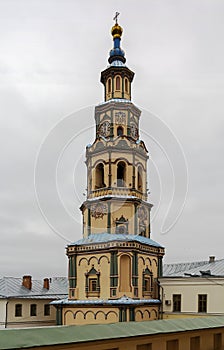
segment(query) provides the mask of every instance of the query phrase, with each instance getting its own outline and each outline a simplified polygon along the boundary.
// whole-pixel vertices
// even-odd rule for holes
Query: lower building
[[[67,278],[61,277],[46,278],[42,281],[38,280],[32,280],[32,276],[23,276],[23,278],[4,277],[0,279],[0,328],[15,328],[28,327],[51,326],[56,324],[56,315],[55,308],[49,304],[51,301],[62,298],[67,296],[67,289],[68,287]]]
[[[159,319],[161,302],[160,299],[160,292],[157,278],[160,273],[162,260],[164,249],[159,244],[148,238],[136,235],[104,234],[100,235],[96,234],[80,240],[68,246],[67,251],[69,258],[69,296],[63,300],[56,300],[51,303],[57,308],[57,325],[72,325],[102,323],[108,323],[132,321],[143,321]]]
[[[213,318],[183,319],[179,320],[161,320],[141,322],[129,322],[109,324],[75,326],[65,327],[35,328],[15,330],[11,329],[7,330],[0,330],[0,350],[18,349],[41,350],[63,350],[68,349],[73,350],[82,350],[86,349],[97,350],[177,350],[224,350],[224,317],[215,317]]]
[[[163,318],[177,318],[190,317],[213,316],[224,316],[224,296],[223,292],[224,282],[224,259],[219,260],[215,260],[215,257],[210,257],[208,261],[185,263],[181,263],[164,265],[163,277],[159,279],[162,288],[163,302]]]

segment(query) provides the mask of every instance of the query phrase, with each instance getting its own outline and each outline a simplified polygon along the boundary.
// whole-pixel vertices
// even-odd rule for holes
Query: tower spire
[[[114,46],[110,53],[108,61],[110,64],[115,61],[121,61],[122,63],[126,63],[125,52],[121,49],[120,44],[121,38],[123,30],[121,26],[118,23],[118,16],[121,14],[118,12],[116,12],[115,17],[112,19],[115,20],[115,24],[112,28],[111,31],[112,37],[113,35]]]

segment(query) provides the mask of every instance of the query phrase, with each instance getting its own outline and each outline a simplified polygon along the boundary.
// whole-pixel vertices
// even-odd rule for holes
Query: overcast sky
[[[86,145],[94,141],[94,106],[103,101],[103,87],[99,80],[101,71],[107,67],[108,52],[112,47],[111,28],[115,11],[121,12],[119,22],[123,28],[122,47],[125,51],[128,67],[135,72],[133,87],[133,102],[144,111],[141,118],[141,136],[150,152],[149,171],[150,201],[154,204],[152,230],[152,238],[166,247],[165,262],[206,260],[210,254],[223,259],[223,226],[224,166],[223,162],[224,140],[223,136],[224,126],[224,50],[223,46],[224,28],[224,2],[216,0],[181,0],[105,1],[69,0],[0,0],[0,88],[1,124],[0,241],[0,276],[20,276],[30,274],[37,278],[51,276],[67,276],[67,260],[64,247],[70,242],[80,239],[82,234],[80,205],[85,198],[86,176],[84,160]],[[189,185],[185,207],[176,224],[164,234],[163,223],[169,204],[173,205],[167,219],[173,222],[183,204],[187,185],[187,168]],[[176,192],[172,201],[172,191]]]

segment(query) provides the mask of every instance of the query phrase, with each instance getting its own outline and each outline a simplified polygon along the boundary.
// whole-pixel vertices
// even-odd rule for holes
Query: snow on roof
[[[156,304],[160,303],[160,300],[156,299],[133,299],[124,295],[121,298],[117,299],[96,299],[76,300],[71,300],[67,299],[59,300],[52,301],[51,304],[56,305],[64,304],[75,305],[124,305],[122,304],[128,305],[132,305],[151,304]]]
[[[30,290],[22,285],[22,278],[8,277],[4,277],[0,279],[0,298],[14,298],[12,297],[21,298],[25,298],[46,299],[50,299],[54,298],[56,299],[66,297],[68,293],[68,281],[66,277],[54,277],[49,280],[49,289],[43,288],[43,280],[32,280],[32,287]]]
[[[207,261],[190,262],[184,263],[164,264],[163,269],[163,277],[168,277],[189,276],[203,276],[203,274],[207,276],[208,275],[224,277],[224,259],[219,259],[221,260],[216,260],[211,262]]]
[[[87,237],[81,239],[69,245],[80,245],[91,244],[107,242],[117,241],[121,241],[125,242],[134,241],[151,246],[159,247],[163,248],[160,244],[149,238],[144,237],[139,235],[129,234],[115,234],[105,233],[102,233],[98,234],[92,234]]]

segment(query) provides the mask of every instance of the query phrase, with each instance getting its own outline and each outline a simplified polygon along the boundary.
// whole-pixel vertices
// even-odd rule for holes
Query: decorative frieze
[[[118,111],[120,112],[115,112],[115,124],[118,125],[126,125],[126,116],[125,112],[124,112]]]

